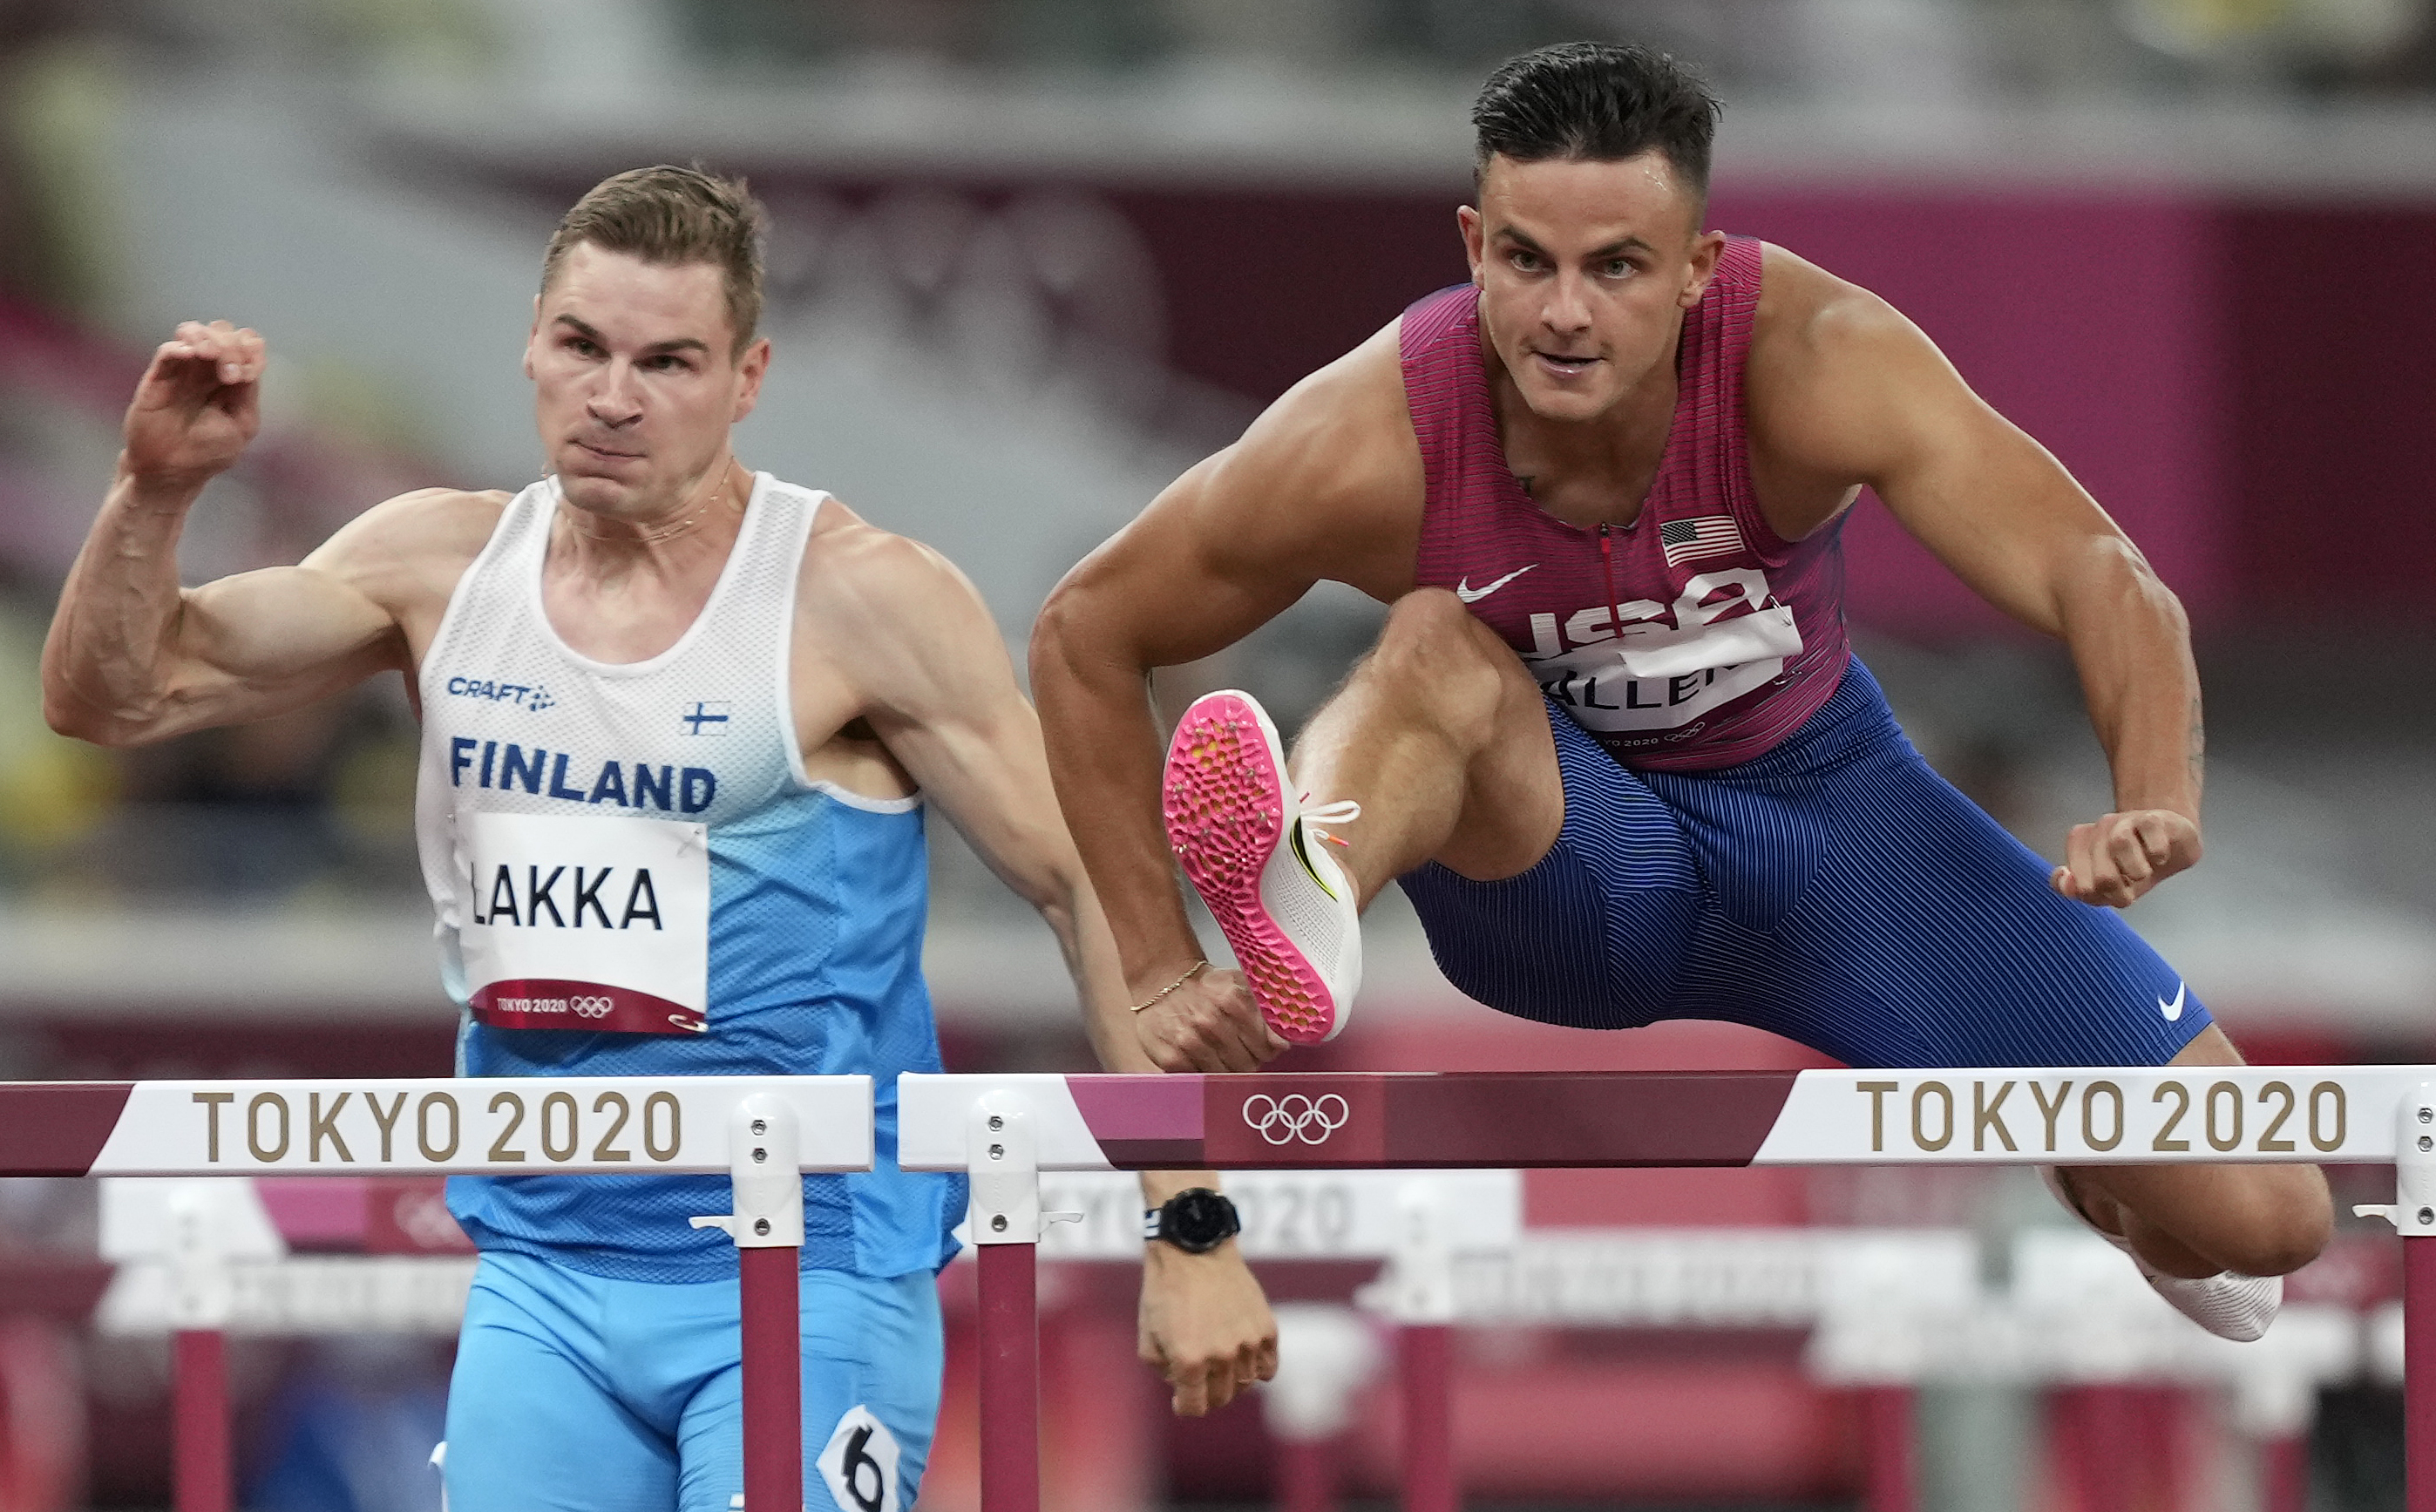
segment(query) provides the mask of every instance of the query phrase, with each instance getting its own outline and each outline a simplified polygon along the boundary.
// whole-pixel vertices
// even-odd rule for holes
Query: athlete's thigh
[[[1451,982],[1477,1000],[1516,1017],[1583,1028],[1631,1028],[1667,1012],[1679,969],[1704,907],[1700,877],[1679,816],[1636,774],[1621,767],[1571,720],[1550,707],[1547,716],[1564,794],[1564,819],[1556,842],[1530,870],[1496,881],[1476,881],[1433,862],[1399,879],[1423,924],[1435,957]]]
[[[676,1504],[677,1463],[673,1446],[618,1402],[589,1353],[598,1346],[574,1300],[563,1295],[526,1258],[484,1256],[467,1303],[447,1401],[444,1481],[450,1512],[668,1512]]]
[[[879,1279],[814,1270],[801,1278],[805,1506],[811,1512],[912,1512],[935,1430],[944,1364],[944,1337],[934,1279],[927,1274]],[[740,1366],[707,1379],[687,1405],[680,1429],[682,1469],[679,1503],[685,1512],[727,1512],[742,1490]]]
[[[1827,852],[1802,900],[1775,932],[1794,968],[1781,1021],[1765,1024],[1859,1067],[2164,1065],[2212,1019],[2173,969],[2113,911],[2062,898],[2048,884],[2050,866],[1926,767],[1905,741],[1847,768],[1825,795],[1833,806]]]

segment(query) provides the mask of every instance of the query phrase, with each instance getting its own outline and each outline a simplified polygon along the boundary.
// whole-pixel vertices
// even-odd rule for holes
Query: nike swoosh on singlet
[[[2187,989],[2186,982],[2179,983],[2177,994],[2170,1003],[2162,998],[2157,999],[2157,1004],[2165,1018],[2169,1022],[2178,1021],[2184,1010]]]
[[[1533,564],[1509,573],[1477,589],[1468,587],[1468,577],[1459,580],[1454,591],[1459,599],[1468,605],[1486,598],[1515,579],[1533,569],[1539,564]]]

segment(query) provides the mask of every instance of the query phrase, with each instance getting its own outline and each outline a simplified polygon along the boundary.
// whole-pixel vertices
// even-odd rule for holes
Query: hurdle
[[[1236,1075],[903,1075],[898,1082],[899,1166],[971,1173],[970,1236],[979,1252],[983,1512],[1039,1512],[1035,1260],[1044,1221],[1041,1173],[1126,1170],[1432,1169],[1881,1164],[2394,1163],[2397,1201],[2355,1209],[2391,1221],[2404,1240],[2406,1476],[2409,1512],[2436,1512],[2436,1066],[1977,1069],[1895,1071],[1513,1073],[1254,1073]],[[1447,1411],[1447,1325],[1424,1320],[1453,1311],[1419,1294],[1403,1308],[1405,1412],[1440,1448],[1409,1457],[1401,1504],[1410,1512],[1455,1512],[1460,1498],[1441,1433]],[[1438,1216],[1416,1203],[1406,1253],[1428,1254]],[[1424,1295],[1434,1283],[1426,1265],[1411,1283]]]
[[[663,1077],[93,1082],[0,1084],[0,1175],[263,1177],[357,1174],[728,1174],[732,1211],[692,1217],[692,1225],[724,1230],[740,1250],[745,1503],[750,1512],[795,1512],[802,1504],[798,1260],[804,1234],[800,1173],[869,1171],[875,1151],[870,1077]],[[238,1208],[193,1186],[161,1203],[148,1248],[177,1268],[168,1305],[174,1330],[176,1512],[230,1512],[233,1498],[224,1332],[237,1300],[231,1262],[247,1245],[230,1227]]]

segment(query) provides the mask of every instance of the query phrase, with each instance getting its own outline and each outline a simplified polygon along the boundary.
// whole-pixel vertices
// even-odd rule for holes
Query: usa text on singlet
[[[1466,284],[1421,299],[1403,312],[1400,336],[1406,397],[1424,463],[1426,493],[1416,581],[1453,590],[1524,660],[1546,696],[1627,766],[1658,770],[1712,770],[1758,756],[1801,725],[1835,691],[1850,655],[1841,611],[1840,524],[1796,544],[1780,539],[1760,513],[1749,474],[1742,378],[1763,279],[1760,242],[1729,237],[1709,289],[1685,318],[1678,357],[1679,399],[1656,478],[1632,526],[1585,530],[1554,518],[1534,503],[1508,468],[1488,382],[1476,289]]]

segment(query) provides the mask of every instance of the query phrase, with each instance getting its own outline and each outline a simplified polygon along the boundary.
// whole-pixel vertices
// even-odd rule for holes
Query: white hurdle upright
[[[2387,1217],[2404,1237],[2405,1394],[2408,1512],[2436,1512],[2436,1066],[1938,1069],[1887,1071],[970,1076],[905,1075],[899,1079],[899,1164],[907,1170],[965,1170],[975,1176],[971,1231],[981,1253],[983,1512],[1039,1512],[1038,1432],[1033,1259],[1040,1238],[1040,1173],[1165,1169],[1383,1169],[1872,1164],[2394,1163],[2397,1202],[2358,1210]],[[1446,1360],[1406,1360],[1406,1412],[1441,1449],[1407,1462],[1402,1505],[1410,1512],[1454,1512],[1460,1498],[1445,1446]],[[1413,1330],[1419,1353],[1444,1352],[1443,1327]],[[1405,1315],[1426,1320],[1430,1299],[1417,1293]]]
[[[870,1170],[875,1147],[871,1078],[869,1077],[410,1079],[0,1084],[0,1174],[173,1177],[409,1174],[728,1174],[733,1211],[692,1220],[728,1232],[740,1250],[746,1512],[798,1512],[802,1504],[798,1263],[803,1236],[800,1173]],[[186,1184],[153,1215],[154,1237],[128,1246],[175,1262],[177,1512],[229,1512],[232,1501],[224,1339],[236,1298],[232,1264],[268,1249],[244,1184]]]

